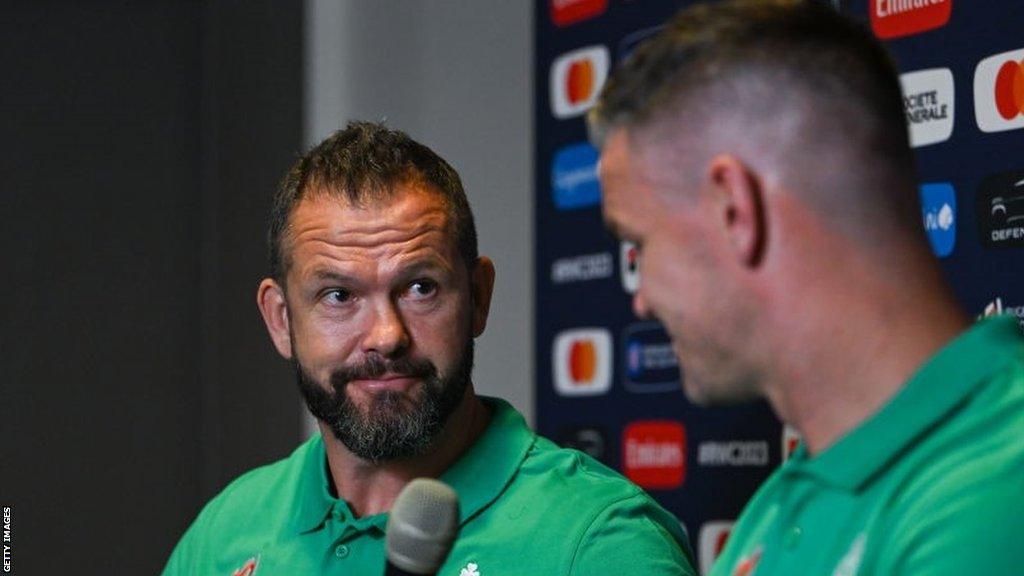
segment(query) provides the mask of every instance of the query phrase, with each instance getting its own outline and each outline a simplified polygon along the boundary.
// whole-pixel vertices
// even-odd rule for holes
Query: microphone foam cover
[[[388,560],[394,565],[413,574],[435,574],[447,558],[459,528],[459,500],[454,490],[442,482],[432,479],[420,478],[412,481],[400,493],[390,513],[386,531],[386,551]]]

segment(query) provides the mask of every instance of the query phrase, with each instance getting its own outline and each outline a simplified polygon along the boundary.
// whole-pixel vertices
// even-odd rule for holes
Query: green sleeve
[[[222,501],[222,496],[218,496],[208,503],[186,531],[174,549],[163,571],[161,576],[193,576],[199,573],[200,563],[208,543],[207,541],[211,519],[219,508]]]
[[[193,573],[195,553],[195,544],[198,520],[189,527],[189,528],[175,547],[162,573],[162,576],[186,576]]]
[[[587,576],[602,574],[656,576],[665,575],[680,576],[696,576],[692,554],[685,531],[679,521],[659,506],[644,493],[638,493],[625,499],[615,502],[599,513],[591,523],[579,542],[570,570],[570,575]]]
[[[1021,535],[1024,531],[1024,505],[1020,497],[1024,492],[1024,476],[988,483],[979,483],[954,495],[929,499],[902,515],[893,532],[893,540],[889,543],[874,543],[880,547],[878,573],[905,576],[960,576],[966,574],[1020,574]]]

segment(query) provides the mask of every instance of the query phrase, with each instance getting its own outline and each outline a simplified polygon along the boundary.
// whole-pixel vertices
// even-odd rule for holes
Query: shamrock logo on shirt
[[[478,564],[470,562],[460,572],[459,576],[480,576],[480,573],[478,571]]]

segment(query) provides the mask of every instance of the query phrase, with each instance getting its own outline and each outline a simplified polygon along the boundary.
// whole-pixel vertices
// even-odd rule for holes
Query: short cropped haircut
[[[894,60],[867,28],[819,0],[725,0],[696,4],[680,11],[661,32],[644,42],[613,71],[588,119],[590,138],[600,148],[608,134],[617,128],[648,134],[684,134],[696,142],[723,134],[717,122],[746,123],[748,132],[735,137],[776,151],[780,169],[788,169],[793,183],[807,190],[833,189],[832,199],[849,191],[867,192],[842,201],[859,204],[850,213],[860,211],[877,221],[893,223],[901,230],[919,224],[915,161],[909,142],[901,88]],[[840,152],[847,159],[841,173],[824,174],[799,157],[812,158],[823,152]],[[774,137],[782,133],[772,122],[789,114],[803,118],[803,130],[783,144]],[[768,132],[756,132],[755,126],[768,126]]]
[[[895,65],[885,48],[866,29],[818,0],[727,0],[715,3],[700,3],[682,11],[656,36],[640,45],[613,73],[588,119],[592,136],[599,144],[611,127],[644,123],[689,90],[728,76],[732,72],[760,68],[791,71],[790,79],[825,96],[855,98],[865,104],[866,108],[900,129],[895,132],[905,137],[905,119]]]
[[[413,183],[420,184],[443,199],[457,249],[468,269],[475,267],[478,256],[477,237],[474,220],[459,175],[447,162],[429,148],[400,131],[389,129],[381,124],[365,122],[351,122],[342,130],[336,132],[297,160],[282,181],[273,200],[268,229],[268,248],[269,274],[283,286],[291,263],[289,250],[287,246],[289,220],[297,205],[309,194],[332,196],[356,206],[391,200],[397,186]]]

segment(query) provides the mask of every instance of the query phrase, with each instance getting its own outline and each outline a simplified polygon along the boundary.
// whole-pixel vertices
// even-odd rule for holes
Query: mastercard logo
[[[565,396],[580,396],[604,394],[610,389],[612,370],[612,339],[610,331],[604,328],[578,328],[561,332],[555,338],[552,357],[555,388],[558,393]]]
[[[702,574],[709,574],[712,566],[724,549],[732,530],[734,522],[725,520],[714,520],[706,523],[701,527],[698,538],[699,546],[699,558]]]
[[[600,45],[578,49],[561,55],[552,64],[549,81],[552,112],[555,117],[561,119],[582,115],[594,105],[607,77],[610,64],[610,57],[608,49]]]
[[[583,59],[571,63],[565,81],[566,82],[565,91],[568,102],[573,105],[577,105],[588,100],[592,96],[595,86],[595,75],[594,62],[589,59]]]
[[[1000,68],[996,78],[995,91],[996,109],[1005,120],[1012,120],[1024,112],[1024,60],[1020,61],[1007,61]]]
[[[594,380],[597,373],[597,355],[596,348],[592,340],[579,340],[572,343],[569,353],[569,365],[570,377],[574,383],[588,383]]]
[[[978,126],[983,132],[996,132],[1024,128],[1024,48],[984,58],[976,67],[974,81],[975,112]]]

